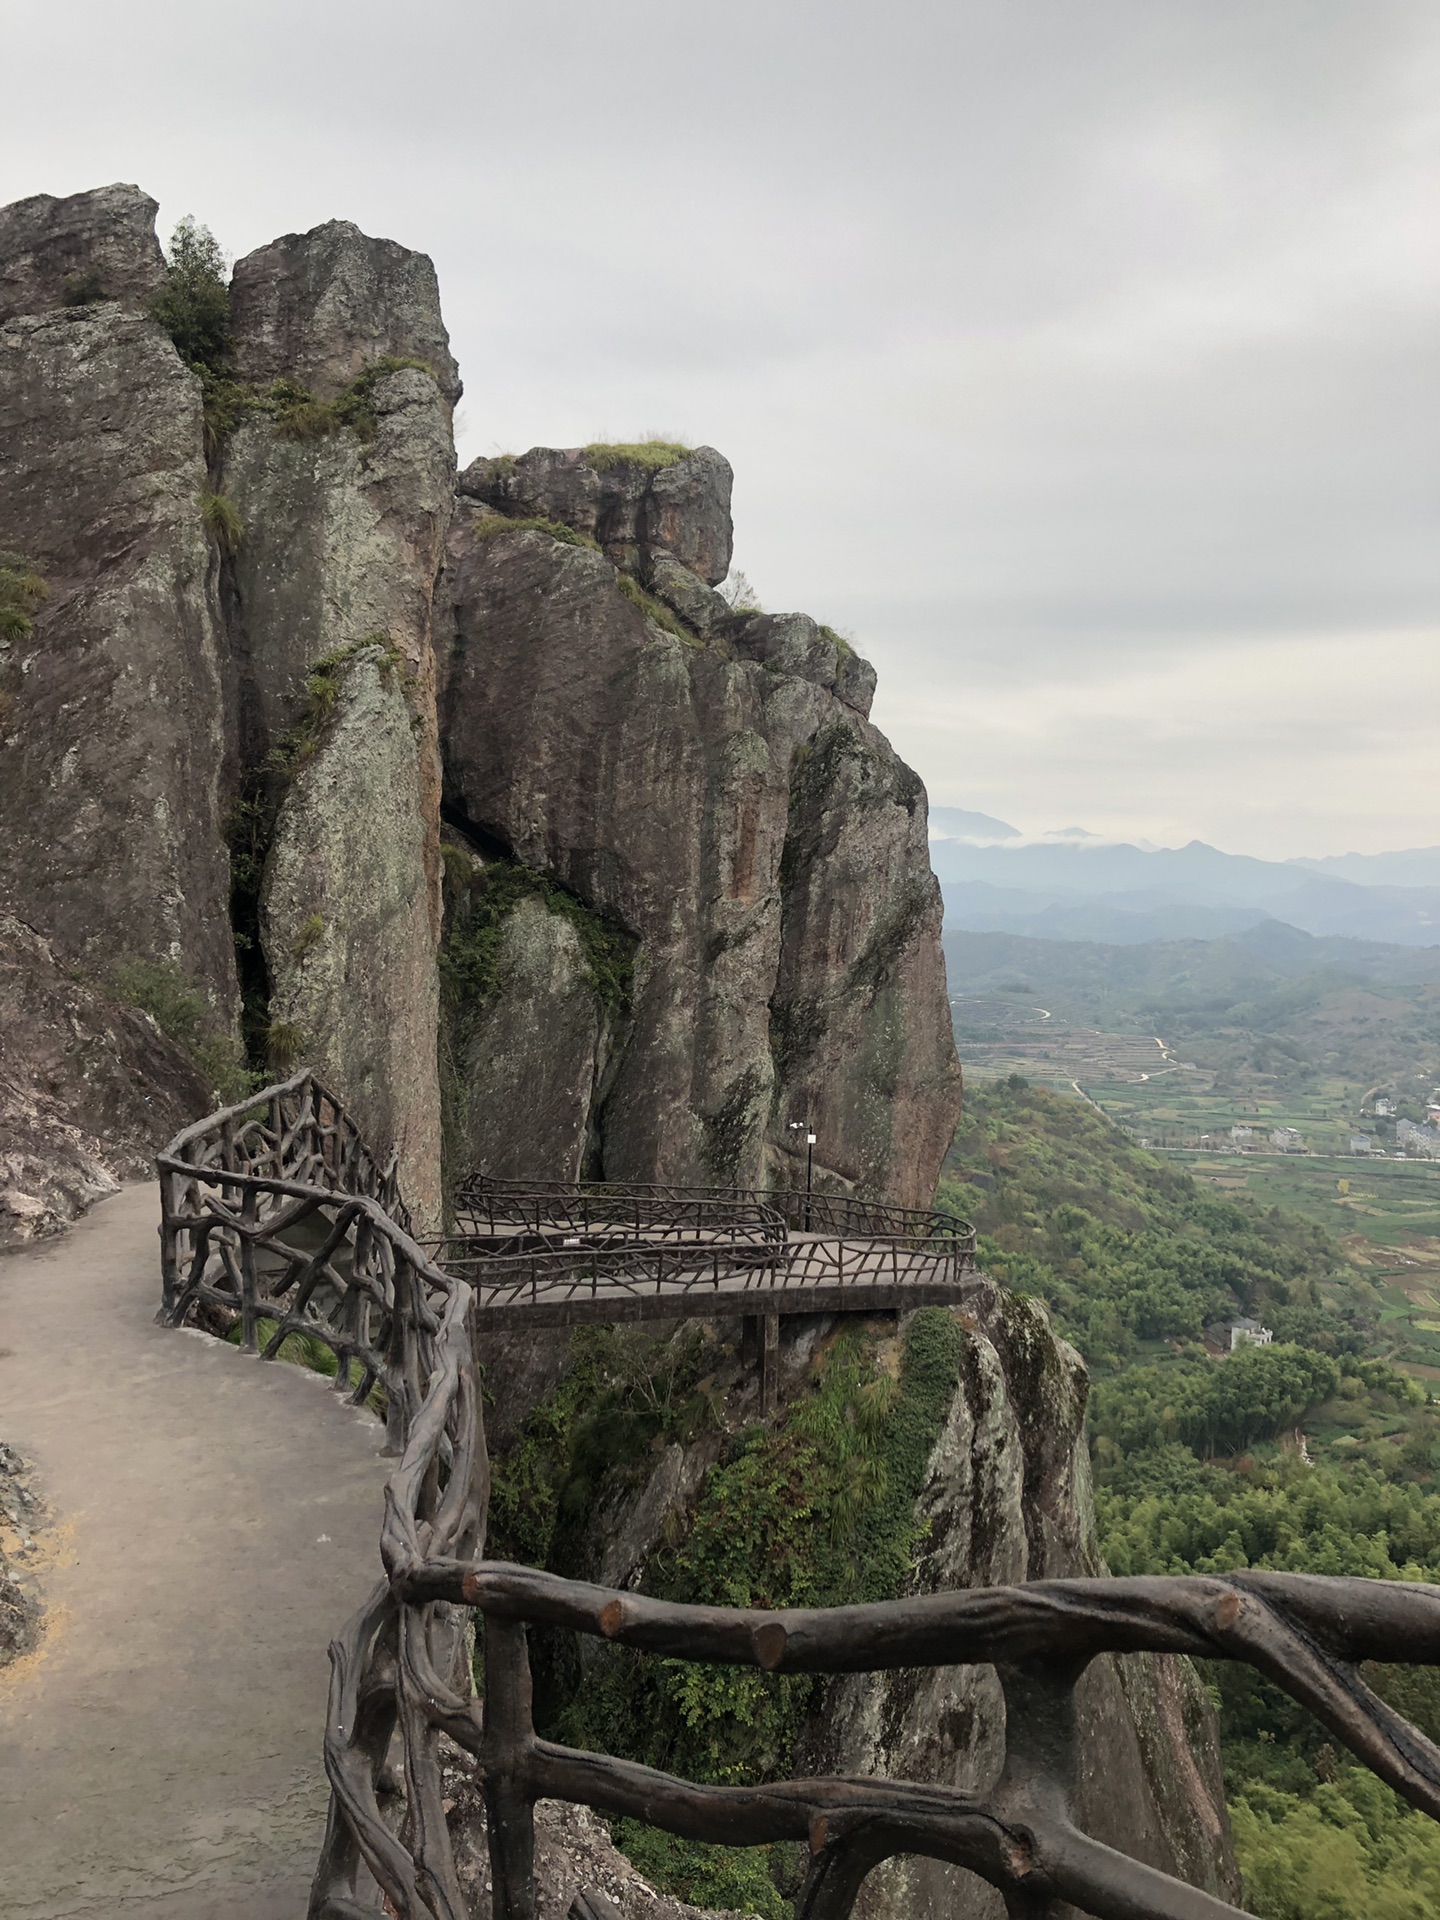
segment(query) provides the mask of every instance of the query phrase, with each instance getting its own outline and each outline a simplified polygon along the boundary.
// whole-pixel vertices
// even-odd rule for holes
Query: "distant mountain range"
[[[1027,840],[988,816],[942,807],[932,813],[932,864],[943,885],[946,929],[1014,933],[1039,938],[1129,944],[1156,940],[1222,938],[1271,919],[1309,933],[1415,946],[1440,945],[1440,848],[1276,862],[1225,853],[1198,840],[1178,849],[1151,848],[1079,837],[1079,830],[1041,840]],[[960,822],[988,821],[987,829],[959,827]]]

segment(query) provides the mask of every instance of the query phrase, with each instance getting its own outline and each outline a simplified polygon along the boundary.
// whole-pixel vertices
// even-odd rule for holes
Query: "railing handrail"
[[[684,1606],[483,1559],[488,1476],[470,1285],[429,1256],[375,1193],[286,1177],[285,1155],[313,1170],[320,1101],[359,1150],[324,1169],[336,1179],[375,1184],[377,1165],[336,1098],[305,1072],[181,1133],[161,1155],[167,1322],[177,1325],[196,1302],[240,1316],[250,1344],[261,1308],[277,1321],[264,1353],[273,1359],[292,1330],[318,1335],[338,1356],[336,1385],[358,1400],[383,1383],[398,1463],[387,1484],[380,1543],[385,1576],[334,1641],[324,1751],[333,1796],[309,1920],[356,1920],[376,1909],[359,1884],[365,1874],[399,1920],[462,1920],[467,1910],[447,1830],[442,1734],[478,1760],[486,1806],[495,1920],[535,1920],[533,1804],[540,1798],[571,1799],[696,1839],[743,1845],[795,1839],[812,1848],[796,1920],[847,1920],[868,1871],[894,1853],[925,1854],[973,1870],[1034,1920],[1067,1903],[1102,1920],[1239,1920],[1238,1909],[1095,1841],[1072,1825],[1067,1804],[1080,1769],[1074,1687],[1096,1654],[1144,1651],[1243,1660],[1279,1684],[1412,1805],[1440,1819],[1440,1749],[1370,1692],[1357,1669],[1367,1659],[1440,1663],[1440,1586],[1284,1574],[1064,1580],[926,1595],[862,1606],[780,1612]],[[786,1672],[850,1673],[989,1662],[1005,1694],[1006,1767],[988,1795],[877,1778],[806,1778],[753,1787],[701,1786],[608,1755],[579,1752],[539,1739],[531,1722],[526,1622],[592,1634],[652,1655]],[[272,1171],[186,1157],[195,1142],[239,1162],[233,1122],[272,1100]],[[377,1798],[397,1728],[405,1750],[406,1818],[397,1826]],[[470,1685],[463,1623],[472,1609],[486,1617],[484,1708]],[[913,1231],[871,1248],[882,1265],[928,1257]],[[815,1239],[792,1244],[791,1259],[814,1252]]]
[[[455,1204],[458,1215],[474,1199],[505,1197],[519,1199],[553,1198],[558,1200],[602,1197],[615,1201],[631,1198],[656,1202],[698,1205],[728,1203],[747,1208],[762,1208],[785,1217],[793,1213],[845,1212],[893,1221],[895,1237],[919,1232],[961,1240],[972,1253],[977,1240],[974,1225],[943,1209],[906,1208],[854,1194],[823,1189],[715,1187],[661,1183],[499,1179],[481,1171],[470,1176],[457,1190]]]

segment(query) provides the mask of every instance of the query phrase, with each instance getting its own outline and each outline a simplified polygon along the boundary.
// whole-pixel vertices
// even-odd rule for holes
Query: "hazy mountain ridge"
[[[998,844],[941,838],[931,842],[931,861],[945,891],[947,928],[1022,933],[1043,939],[1089,939],[1118,944],[1158,939],[1223,937],[1270,918],[1316,936],[1338,936],[1416,946],[1440,945],[1440,851],[1421,849],[1376,856],[1344,855],[1331,862],[1275,862],[1225,853],[1196,839],[1180,849],[1145,849],[1126,843],[1059,840]],[[1434,872],[1432,884],[1398,884],[1387,876],[1400,873],[1424,876]]]

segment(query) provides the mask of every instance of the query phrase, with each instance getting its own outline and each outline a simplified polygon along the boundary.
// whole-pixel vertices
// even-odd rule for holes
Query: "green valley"
[[[1219,1192],[1171,1155],[1150,1154],[1092,1105],[1013,1075],[973,1089],[942,1180],[942,1201],[976,1219],[984,1267],[1007,1286],[1045,1299],[1058,1326],[1079,1346],[1091,1369],[1090,1434],[1100,1543],[1116,1574],[1219,1572],[1248,1567],[1440,1582],[1440,1411],[1425,1367],[1392,1363],[1414,1346],[1408,1299],[1377,1270],[1378,1247],[1353,1231],[1358,1217],[1403,1240],[1407,1188],[1391,1193],[1386,1179],[1433,1177],[1433,1169],[1388,1165],[1339,1200],[1373,1198],[1371,1214],[1295,1203],[1292,1191]],[[1231,1817],[1250,1910],[1271,1920],[1422,1920],[1440,1898],[1440,1843],[1431,1824],[1337,1749],[1319,1724],[1251,1670],[1214,1662],[1207,1675],[1220,1714]],[[1369,1684],[1433,1735],[1440,1733],[1440,1687],[1426,1670],[1372,1669]],[[1274,1330],[1274,1344],[1229,1351],[1203,1336],[1243,1312]]]

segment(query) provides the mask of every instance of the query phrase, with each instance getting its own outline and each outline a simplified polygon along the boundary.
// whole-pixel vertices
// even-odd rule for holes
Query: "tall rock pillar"
[[[228,583],[227,612],[236,666],[236,734],[242,761],[252,770],[267,765],[281,786],[257,918],[269,986],[268,1024],[280,1056],[302,1057],[331,1078],[377,1150],[399,1149],[401,1185],[419,1220],[438,1218],[440,1138],[435,955],[440,931],[439,771],[431,626],[433,598],[454,492],[451,410],[460,389],[442,320],[433,266],[424,256],[337,222],[282,239],[237,263],[231,288],[236,372],[271,404],[245,413],[222,448],[221,477],[244,528]]]
[[[81,972],[102,981],[122,959],[173,962],[207,991],[223,1023],[237,1010],[224,843],[222,641],[216,593],[218,562],[201,513],[206,485],[200,383],[144,308],[165,270],[154,232],[155,202],[133,187],[115,186],[60,199],[42,195],[0,210],[0,566],[26,565],[49,591],[30,617],[0,631],[0,901]]]

